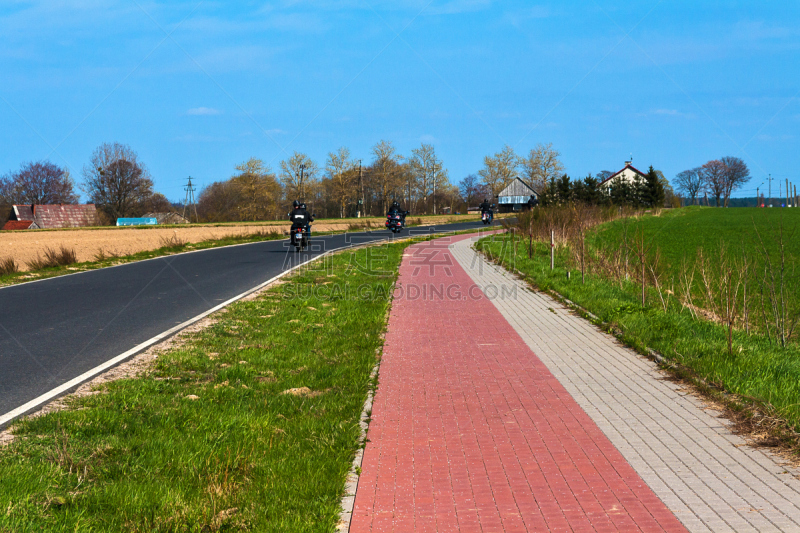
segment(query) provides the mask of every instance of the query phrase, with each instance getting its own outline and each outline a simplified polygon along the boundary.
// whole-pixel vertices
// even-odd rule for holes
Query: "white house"
[[[599,184],[600,187],[609,188],[611,183],[615,178],[619,178],[623,181],[633,184],[636,182],[638,175],[638,179],[643,180],[646,178],[647,174],[640,171],[631,165],[632,161],[626,161],[624,168],[606,179]]]

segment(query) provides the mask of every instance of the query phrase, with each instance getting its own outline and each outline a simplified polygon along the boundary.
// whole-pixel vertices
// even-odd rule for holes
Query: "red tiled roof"
[[[6,231],[13,230],[25,230],[29,229],[33,225],[34,225],[33,221],[29,220],[15,221],[17,220],[10,220],[3,226],[2,230]]]
[[[643,177],[647,177],[647,174],[640,171],[634,167],[630,164],[626,164],[624,168],[606,179],[597,185],[602,185],[610,181],[616,177],[629,168],[636,173]]]
[[[72,227],[84,227],[94,225],[96,217],[96,211],[94,203],[84,205],[36,205],[33,207],[34,219],[39,228],[46,229]]]

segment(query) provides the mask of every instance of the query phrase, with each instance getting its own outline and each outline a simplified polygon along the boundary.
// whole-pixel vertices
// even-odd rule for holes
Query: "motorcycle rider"
[[[480,204],[479,208],[481,212],[481,217],[482,217],[484,213],[488,213],[491,219],[492,217],[493,219],[493,213],[492,209],[493,205],[488,202],[488,199],[484,199],[483,203]]]
[[[293,201],[293,210],[287,215],[292,223],[292,229],[294,230],[298,227],[302,227],[306,233],[307,237],[310,237],[310,223],[314,221],[314,216],[307,211],[305,204],[297,200]]]
[[[406,216],[411,212],[407,211],[403,211],[400,207],[399,203],[395,200],[391,205],[387,213],[387,217],[399,214],[404,221]]]

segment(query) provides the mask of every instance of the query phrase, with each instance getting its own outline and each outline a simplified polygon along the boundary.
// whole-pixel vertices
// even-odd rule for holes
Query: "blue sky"
[[[3,0],[0,4],[0,174],[16,169],[22,162],[47,158],[69,167],[75,179],[100,143],[117,141],[131,145],[150,169],[159,190],[175,201],[183,196],[182,185],[190,174],[202,185],[230,177],[237,164],[253,156],[266,160],[273,169],[294,150],[307,153],[322,166],[328,152],[347,145],[355,157],[369,161],[371,145],[386,138],[405,154],[422,142],[434,143],[454,182],[481,169],[483,156],[510,145],[523,154],[540,142],[555,144],[571,177],[620,168],[632,152],[636,167],[655,166],[672,179],[676,173],[727,154],[744,158],[755,177],[741,195],[752,194],[767,175],[800,183],[796,157],[800,119],[800,4],[794,2],[594,1],[541,3],[482,0],[305,0],[224,2],[128,0]]]

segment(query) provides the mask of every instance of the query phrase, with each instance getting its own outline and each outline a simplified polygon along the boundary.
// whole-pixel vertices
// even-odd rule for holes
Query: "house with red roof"
[[[598,186],[607,188],[611,186],[612,181],[617,178],[630,184],[631,185],[635,184],[638,180],[644,180],[648,175],[644,173],[632,166],[632,161],[626,161],[624,168],[602,181]]]
[[[97,224],[97,216],[95,204],[73,205],[56,204],[58,205],[14,205],[8,222],[3,226],[2,230],[49,229],[92,226]]]

